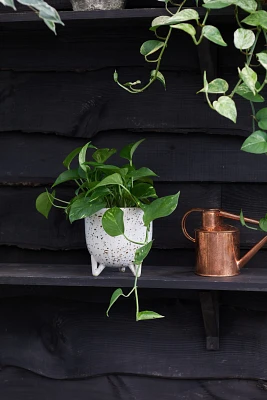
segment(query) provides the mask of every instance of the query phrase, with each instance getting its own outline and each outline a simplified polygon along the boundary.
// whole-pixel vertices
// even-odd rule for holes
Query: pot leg
[[[92,275],[96,277],[100,275],[101,273],[105,268],[105,266],[101,264],[98,265],[98,264],[93,255],[91,255],[92,274]]]
[[[138,276],[139,277],[141,276],[142,268],[142,264],[139,266],[132,264],[133,265],[129,265],[129,267],[132,272],[134,276]]]

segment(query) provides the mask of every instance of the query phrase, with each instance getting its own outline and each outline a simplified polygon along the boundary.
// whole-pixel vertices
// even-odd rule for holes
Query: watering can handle
[[[186,238],[195,243],[197,241],[192,237],[191,237],[187,231],[186,226],[186,221],[188,216],[193,212],[203,212],[204,210],[205,209],[198,208],[194,208],[189,211],[183,216],[182,223],[182,230]]]

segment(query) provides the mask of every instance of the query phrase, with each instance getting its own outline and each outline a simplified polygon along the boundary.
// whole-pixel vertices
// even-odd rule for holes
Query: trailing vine
[[[263,48],[259,48],[259,38],[263,37],[266,45],[267,41],[267,12],[262,9],[262,3],[255,0],[205,0],[201,7],[206,10],[202,21],[197,8],[182,8],[187,4],[185,0],[179,5],[171,0],[158,0],[165,2],[165,7],[169,15],[159,16],[153,20],[150,29],[155,35],[156,39],[147,41],[142,44],[140,51],[147,62],[156,64],[156,68],[152,69],[148,83],[142,86],[140,80],[133,82],[121,83],[116,70],[114,74],[114,80],[122,88],[133,94],[142,93],[158,79],[166,87],[166,81],[161,69],[161,63],[174,29],[182,31],[191,36],[193,43],[197,46],[206,39],[220,46],[227,46],[220,31],[217,27],[208,24],[208,20],[213,9],[220,9],[231,6],[237,23],[237,28],[234,33],[233,41],[235,46],[245,57],[244,65],[237,70],[237,84],[230,91],[228,82],[224,79],[218,78],[208,83],[205,71],[203,77],[203,88],[197,93],[204,93],[210,108],[235,123],[237,118],[237,110],[235,99],[237,95],[242,97],[249,101],[252,112],[252,133],[242,146],[242,150],[255,153],[267,153],[267,108],[262,108],[256,114],[254,103],[261,103],[265,101],[262,92],[267,82],[267,51]],[[257,69],[265,70],[264,80],[259,83]],[[212,102],[209,98],[211,94],[221,95],[218,99]],[[167,28],[167,35],[163,37],[159,32]],[[178,7],[175,12],[171,11],[169,6]],[[242,21],[240,17],[240,9],[242,13]],[[255,130],[257,122],[259,129]]]

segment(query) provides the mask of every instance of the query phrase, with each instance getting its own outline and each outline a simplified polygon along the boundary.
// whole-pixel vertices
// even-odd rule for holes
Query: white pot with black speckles
[[[127,241],[124,236],[110,237],[104,230],[102,226],[102,218],[107,209],[103,209],[89,217],[85,218],[85,231],[87,248],[91,256],[92,270],[92,275],[97,276],[107,267],[117,267],[123,271],[128,266],[135,275],[141,276],[141,267],[134,266],[135,251],[142,246]],[[125,236],[134,241],[142,243],[145,241],[146,233],[146,228],[143,223],[143,211],[139,208],[122,208],[124,215]],[[152,241],[152,222],[151,225],[148,237],[148,241]]]
[[[120,9],[124,8],[125,2],[125,0],[71,0],[72,7],[74,11],[83,11],[104,10],[111,10]]]

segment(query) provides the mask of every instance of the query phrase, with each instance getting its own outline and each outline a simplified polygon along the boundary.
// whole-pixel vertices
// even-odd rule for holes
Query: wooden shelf
[[[132,287],[134,278],[131,272],[127,271],[123,273],[116,270],[112,271],[107,269],[98,277],[91,276],[91,269],[90,265],[51,265],[17,264],[0,264],[0,285],[4,285],[57,286],[62,286],[111,287]],[[267,291],[267,270],[263,268],[246,268],[241,271],[241,274],[235,277],[221,278],[210,278],[200,277],[194,274],[192,269],[185,267],[166,266],[162,267],[144,266],[142,275],[139,279],[138,284],[140,288],[181,289],[217,291],[223,290],[238,291]]]
[[[59,12],[61,19],[65,22],[66,26],[70,21],[77,22],[79,21],[102,22],[109,20],[126,21],[133,23],[135,21],[146,19],[152,19],[161,15],[169,15],[165,9],[157,8],[147,9],[141,8],[143,9],[129,9],[105,11],[63,11]],[[38,22],[43,23],[34,12],[13,12],[11,13],[0,13],[0,23],[4,24],[11,23]],[[219,19],[224,19],[228,16],[234,16],[233,10],[230,8],[226,8],[221,10],[212,10],[211,18],[214,22],[214,18]],[[202,18],[205,14],[205,9],[201,7],[196,9]]]

